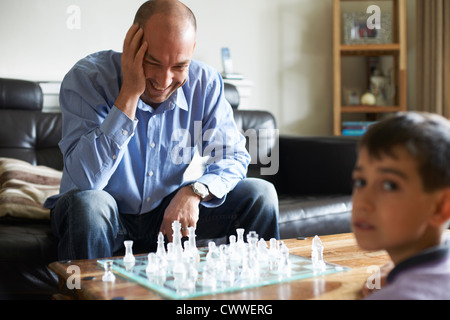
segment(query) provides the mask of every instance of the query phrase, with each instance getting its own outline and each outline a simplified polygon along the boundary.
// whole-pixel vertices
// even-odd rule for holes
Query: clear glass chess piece
[[[105,271],[103,276],[102,277],[102,281],[107,282],[114,282],[115,280],[115,276],[112,271],[113,260],[105,260],[103,266]]]

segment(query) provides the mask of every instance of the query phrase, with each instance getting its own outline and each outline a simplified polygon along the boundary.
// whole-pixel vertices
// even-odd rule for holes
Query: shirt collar
[[[176,106],[183,110],[188,111],[189,107],[182,87],[180,87],[164,102],[155,110],[154,108],[147,104],[139,98],[138,107],[139,109],[153,113],[162,113],[169,110],[173,110]]]
[[[393,282],[396,276],[405,270],[409,269],[409,268],[418,266],[427,263],[436,262],[450,256],[450,248],[447,242],[446,244],[441,245],[427,249],[414,256],[403,261],[397,265],[395,267],[387,276],[387,282],[389,283]]]

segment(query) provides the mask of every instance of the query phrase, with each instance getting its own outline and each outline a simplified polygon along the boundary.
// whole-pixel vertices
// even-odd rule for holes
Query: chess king
[[[123,52],[105,51],[94,53],[76,63],[63,79],[60,95],[61,109],[63,116],[63,132],[60,147],[64,157],[64,170],[59,194],[46,200],[45,206],[51,209],[52,230],[58,241],[58,259],[100,258],[119,254],[124,240],[133,240],[135,253],[156,251],[158,234],[161,230],[168,241],[172,241],[171,224],[177,220],[181,223],[182,236],[187,237],[189,227],[195,227],[198,245],[212,239],[218,243],[225,242],[236,229],[254,230],[264,239],[279,238],[277,194],[272,184],[262,179],[245,178],[250,158],[245,146],[245,139],[236,127],[231,107],[224,97],[223,82],[219,73],[208,65],[192,58],[196,44],[196,18],[190,9],[177,0],[150,0],[140,6],[124,40]],[[174,145],[170,135],[177,130],[187,130],[192,138],[183,150],[191,150],[191,160],[197,150],[219,150],[209,160],[200,175],[193,177],[185,174],[192,163],[175,163],[170,160]],[[200,134],[207,131],[211,134],[207,141],[196,136],[195,121],[203,124]]]

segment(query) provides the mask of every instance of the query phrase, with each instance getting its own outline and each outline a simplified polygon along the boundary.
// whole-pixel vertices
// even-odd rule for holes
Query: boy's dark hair
[[[366,148],[370,156],[377,158],[386,155],[396,158],[393,149],[399,146],[405,148],[417,162],[424,190],[430,192],[450,186],[450,121],[436,114],[413,112],[397,113],[396,115],[372,125],[359,142],[358,149]]]

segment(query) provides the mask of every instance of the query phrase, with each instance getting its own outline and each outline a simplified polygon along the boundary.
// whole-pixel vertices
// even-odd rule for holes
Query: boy
[[[372,126],[362,138],[358,147],[358,159],[353,176],[353,198],[352,227],[359,246],[366,250],[386,250],[392,260],[394,267],[387,277],[385,286],[365,298],[370,299],[450,299],[450,248],[443,240],[443,232],[448,228],[450,219],[450,122],[442,117],[430,114],[409,112],[399,114]]]

